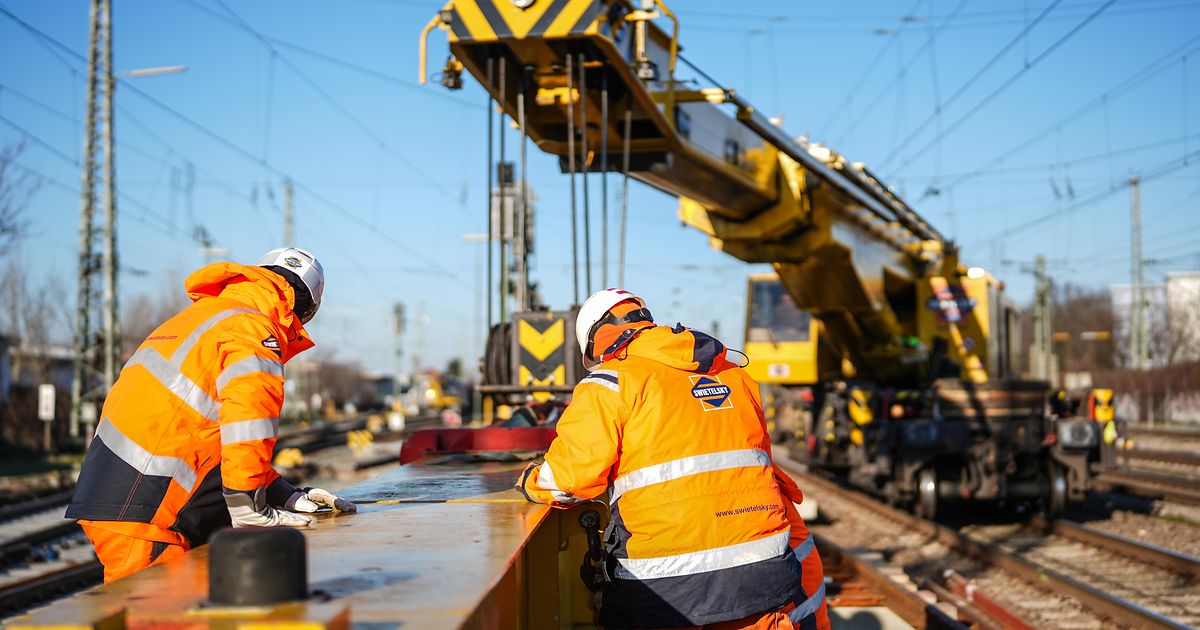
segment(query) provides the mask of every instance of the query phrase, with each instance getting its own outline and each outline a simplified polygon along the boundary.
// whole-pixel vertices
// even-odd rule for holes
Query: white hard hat
[[[590,371],[596,368],[599,364],[590,355],[589,348],[594,327],[603,321],[610,309],[622,302],[631,300],[637,303],[640,309],[646,309],[646,302],[641,298],[629,292],[614,288],[608,288],[592,294],[581,307],[576,320],[576,338],[583,356],[584,367]],[[631,321],[652,321],[647,310],[643,319]],[[620,320],[612,323],[622,323]]]
[[[324,285],[324,274],[322,266],[310,252],[299,248],[286,247],[272,250],[263,255],[255,264],[261,267],[275,268],[293,274],[307,290],[311,300],[311,305],[301,306],[302,296],[297,295],[296,314],[304,324],[310,321],[320,307]],[[292,283],[294,289],[298,288]]]

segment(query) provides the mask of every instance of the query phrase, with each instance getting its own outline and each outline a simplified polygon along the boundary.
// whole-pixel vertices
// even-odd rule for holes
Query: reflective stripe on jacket
[[[253,492],[280,479],[271,462],[284,394],[283,363],[313,344],[292,312],[293,290],[273,271],[229,263],[214,263],[192,274],[185,284],[194,303],[158,327],[132,355],[106,399],[66,518],[100,521],[140,522],[178,533],[192,546],[203,544],[212,532],[229,522],[222,491]]]
[[[711,337],[691,330],[659,326],[645,330],[619,354],[582,379],[557,426],[557,435],[542,464],[525,475],[522,489],[531,500],[564,507],[609,492],[611,515],[607,536],[614,585],[604,592],[600,624],[612,628],[687,627],[732,620],[794,604],[805,627],[813,627],[819,610],[825,628],[820,562],[807,532],[776,478],[783,473],[774,468],[756,383],[725,357],[725,347]]]

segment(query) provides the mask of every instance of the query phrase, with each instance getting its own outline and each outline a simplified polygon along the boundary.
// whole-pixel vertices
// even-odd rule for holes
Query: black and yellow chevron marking
[[[518,343],[520,347],[520,367],[528,372],[536,379],[546,379],[556,371],[564,367],[566,359],[564,343],[566,321],[561,318],[540,320],[532,319],[526,320],[522,319],[518,323]]]
[[[604,7],[604,0],[536,0],[526,9],[519,8],[509,0],[455,0],[450,9],[450,41],[455,42],[461,41],[476,42],[538,37],[553,38],[597,33],[598,19]]]
[[[520,349],[520,362],[517,372],[517,385],[565,385],[567,352],[566,343],[566,321],[564,317],[544,318],[533,317],[517,320],[517,339]],[[534,399],[543,402],[551,397],[550,392],[537,392],[532,395]]]

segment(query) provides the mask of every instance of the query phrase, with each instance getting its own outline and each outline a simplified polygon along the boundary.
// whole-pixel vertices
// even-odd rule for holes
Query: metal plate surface
[[[435,628],[457,627],[468,618],[515,560],[531,534],[544,520],[550,508],[524,502],[512,485],[524,464],[487,463],[440,466],[411,465],[397,468],[342,492],[347,497],[380,501],[456,501],[448,503],[370,503],[361,505],[358,514],[318,514],[316,524],[303,530],[308,544],[310,589],[325,596],[310,600],[309,607],[314,615],[332,603],[349,608],[352,624],[374,627]],[[180,558],[63,601],[23,619],[12,620],[9,627],[94,624],[125,611],[130,626],[169,614],[204,624],[198,612],[207,596],[208,546],[196,549]]]

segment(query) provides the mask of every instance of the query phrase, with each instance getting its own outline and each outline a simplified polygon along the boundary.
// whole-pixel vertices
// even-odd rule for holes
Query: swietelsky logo
[[[700,402],[705,412],[709,411],[734,408],[731,398],[731,389],[720,381],[720,377],[716,375],[693,375],[688,377],[692,382],[691,395]]]

